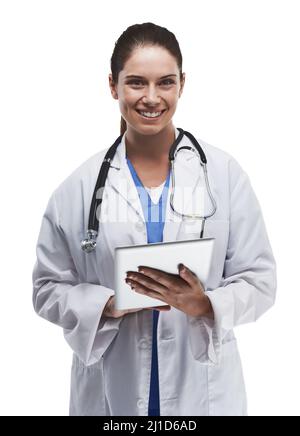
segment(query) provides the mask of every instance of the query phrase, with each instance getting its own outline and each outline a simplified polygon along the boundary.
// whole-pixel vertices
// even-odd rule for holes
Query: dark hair
[[[111,68],[112,78],[115,84],[117,84],[120,71],[123,70],[126,61],[130,58],[132,51],[138,47],[143,47],[149,45],[156,45],[165,48],[176,59],[180,74],[180,79],[182,79],[182,54],[177,40],[174,34],[164,27],[159,26],[149,22],[145,23],[129,26],[120,36],[116,42],[111,59]],[[127,127],[126,122],[122,116],[121,117],[120,134],[122,135],[126,130]]]

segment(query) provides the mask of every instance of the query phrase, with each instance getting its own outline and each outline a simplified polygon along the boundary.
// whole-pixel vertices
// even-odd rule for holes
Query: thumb
[[[161,311],[167,311],[171,310],[171,306],[170,305],[167,305],[163,306],[156,306],[155,309]]]
[[[181,263],[178,266],[180,277],[184,279],[189,285],[193,287],[194,286],[198,284],[199,280],[195,273],[194,273],[187,267]]]

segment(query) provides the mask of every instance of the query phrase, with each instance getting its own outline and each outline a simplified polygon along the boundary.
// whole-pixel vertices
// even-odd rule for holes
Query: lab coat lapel
[[[108,173],[107,180],[107,185],[125,200],[128,206],[134,212],[136,224],[132,227],[133,231],[131,235],[132,245],[147,244],[147,232],[141,231],[144,222],[144,229],[146,226],[143,211],[138,192],[126,160],[126,153],[125,136],[124,134],[118,147],[115,155],[111,163],[111,167]]]
[[[118,147],[115,155],[111,163],[111,167],[108,173],[107,181],[108,185],[124,198],[128,205],[128,206],[132,208],[139,219],[144,221],[143,211],[136,187],[129,168],[126,160],[126,156],[125,135],[123,135],[121,142]]]
[[[189,150],[181,150],[175,158],[175,187],[173,204],[176,211],[183,213],[189,213],[193,210],[197,210],[196,206],[200,204],[199,199],[199,193],[198,188],[203,178],[203,173],[197,155]],[[171,177],[170,182],[166,207],[164,234],[163,242],[170,242],[175,240],[188,239],[186,230],[188,225],[191,221],[176,215],[173,211],[170,204],[170,200],[172,188]],[[185,135],[178,147],[186,145],[191,147],[192,145],[191,141]]]

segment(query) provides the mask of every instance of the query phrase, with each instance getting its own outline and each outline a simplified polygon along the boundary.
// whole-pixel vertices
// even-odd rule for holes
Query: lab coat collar
[[[125,144],[126,130],[123,135],[114,157],[111,163],[111,167],[108,173],[107,181],[110,187],[116,191],[126,200],[129,206],[133,208],[140,221],[145,222],[143,211],[139,196],[126,159],[126,142]],[[175,189],[178,188],[178,192],[183,189],[190,193],[194,191],[196,186],[200,183],[200,179],[203,178],[203,172],[201,169],[197,151],[194,153],[188,150],[181,150],[175,158],[175,180],[176,184]],[[176,240],[182,224],[182,219],[174,214],[170,206],[171,182],[171,178],[168,192],[165,216],[165,223],[171,224],[164,226],[163,242]],[[184,135],[178,147],[186,145],[191,146],[195,149],[189,138]],[[175,135],[177,139],[180,132],[175,127]],[[191,202],[192,198],[185,201],[185,207]],[[140,239],[135,243],[146,243],[147,241]]]

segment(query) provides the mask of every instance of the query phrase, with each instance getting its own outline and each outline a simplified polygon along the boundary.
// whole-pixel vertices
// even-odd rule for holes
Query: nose
[[[150,86],[146,88],[145,93],[145,94],[142,99],[143,103],[147,105],[151,105],[155,106],[159,104],[160,102],[160,96],[158,95],[156,87],[153,85],[154,86],[148,85]]]

